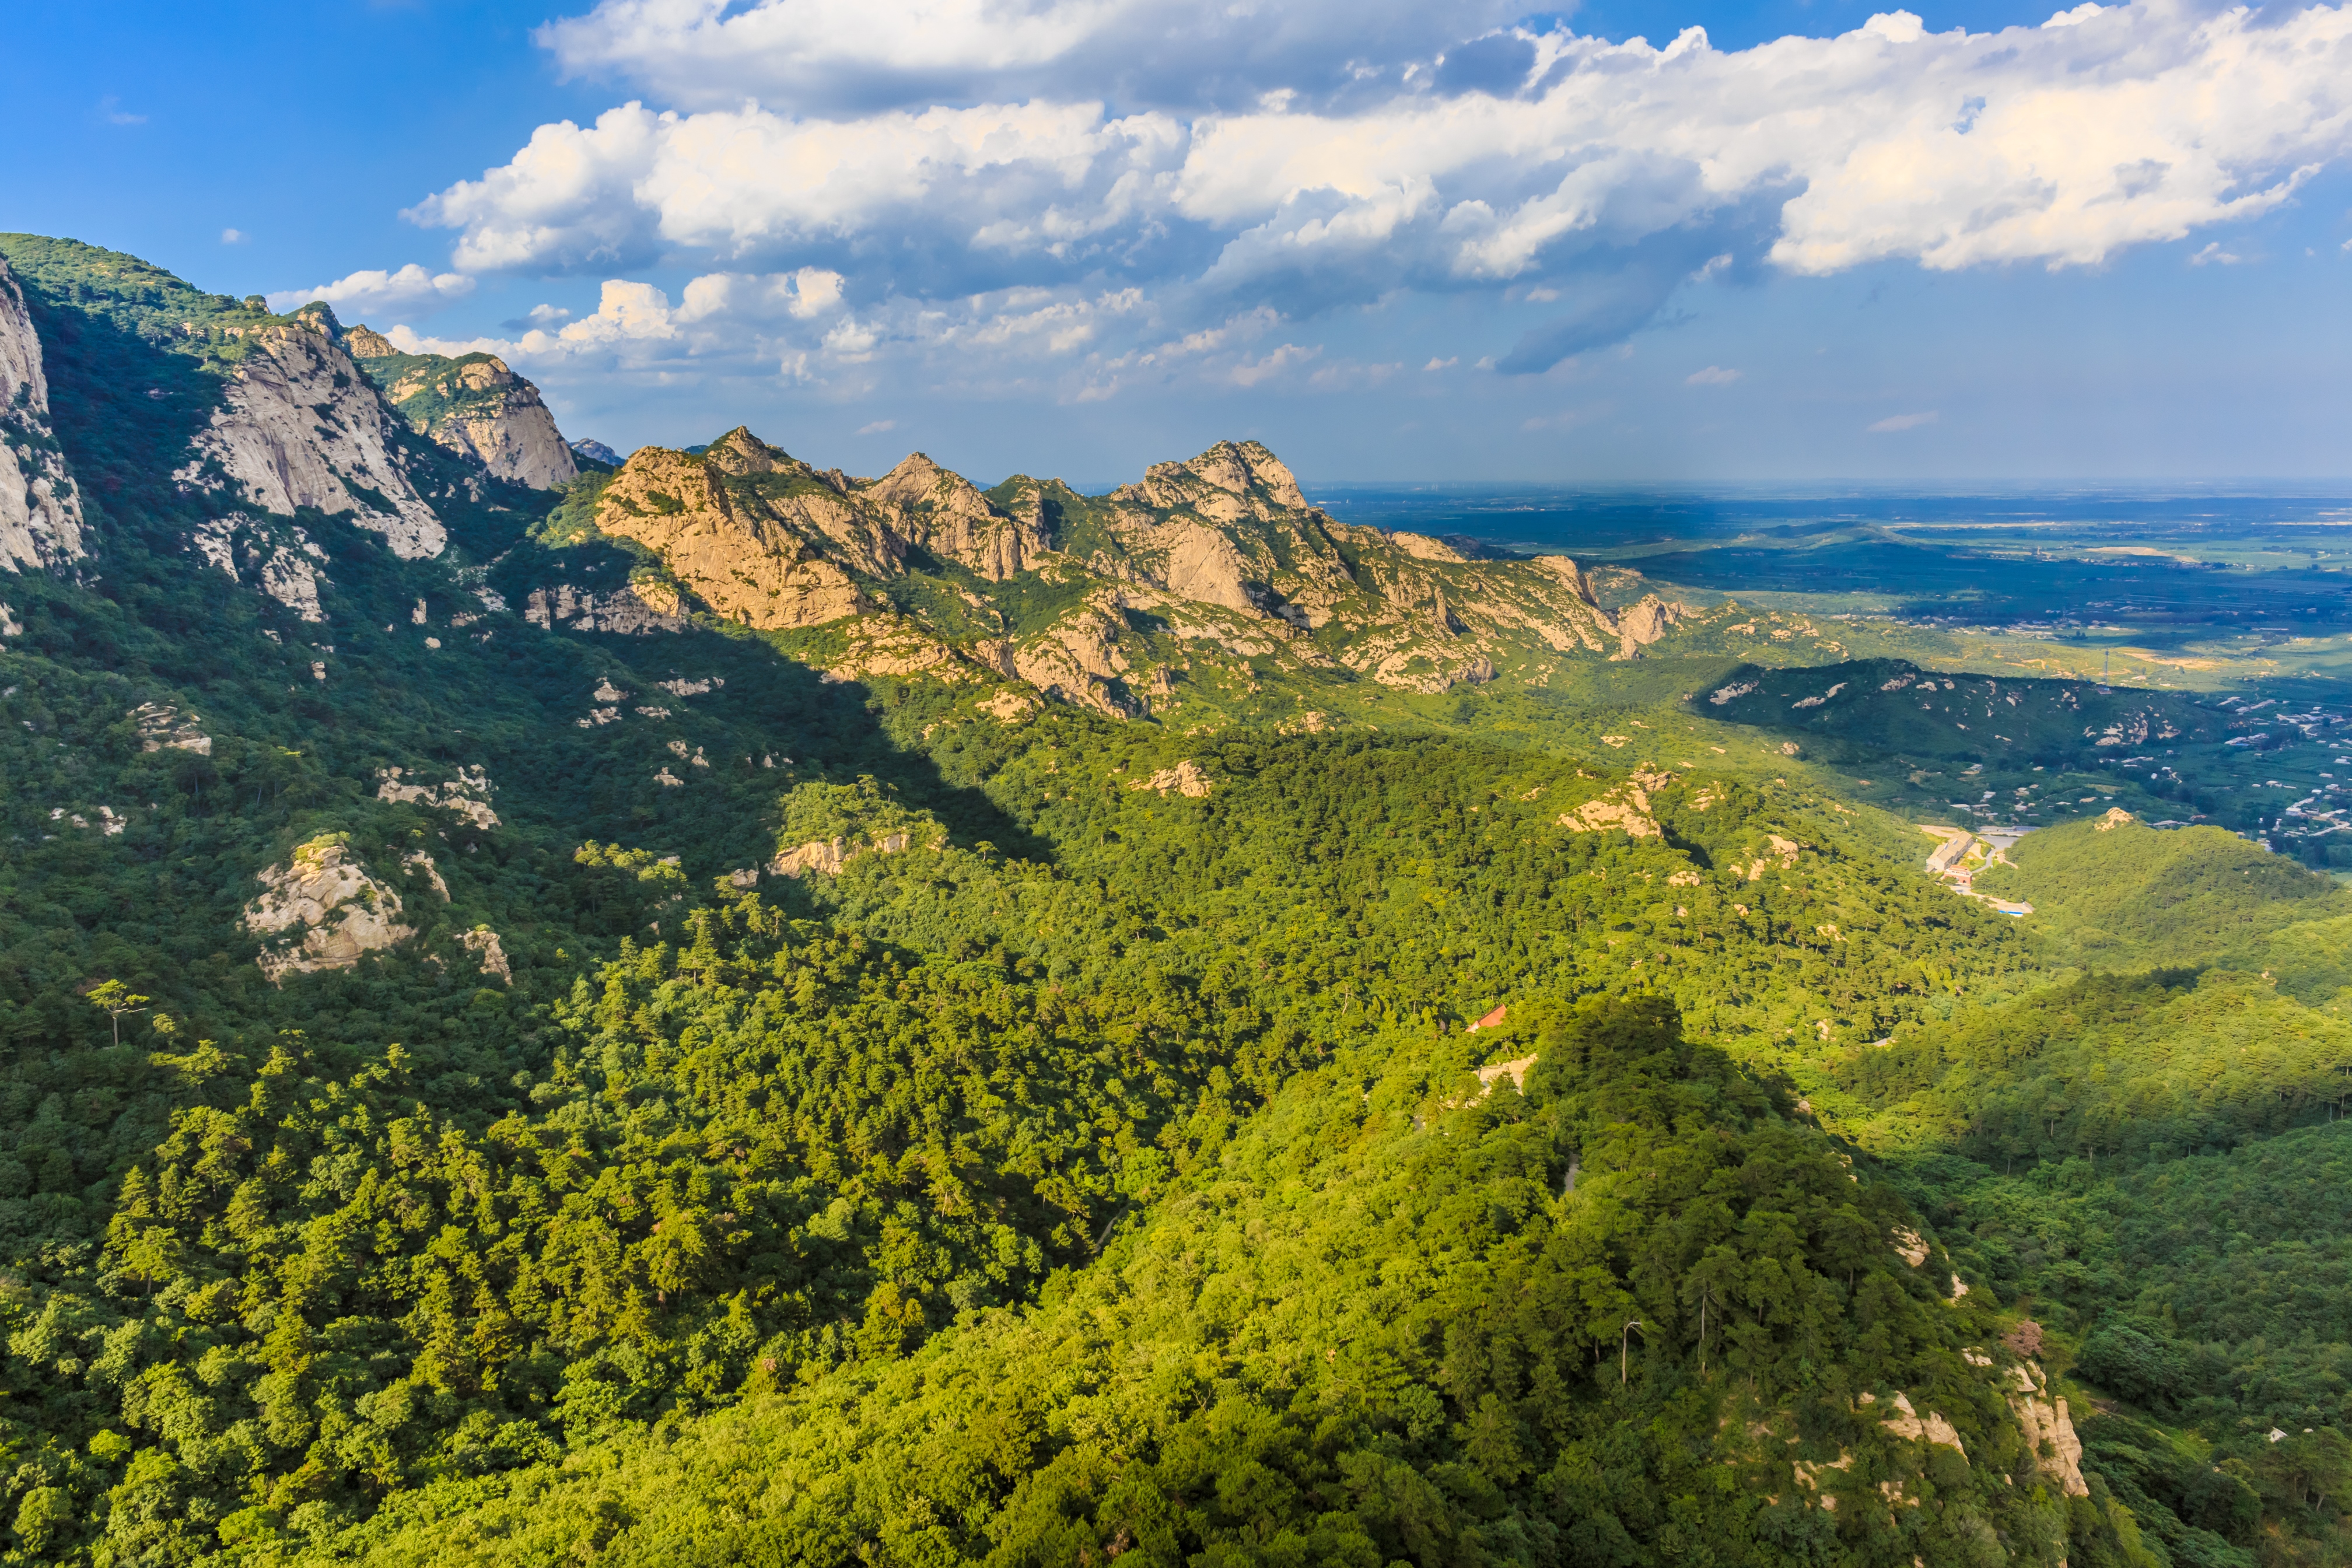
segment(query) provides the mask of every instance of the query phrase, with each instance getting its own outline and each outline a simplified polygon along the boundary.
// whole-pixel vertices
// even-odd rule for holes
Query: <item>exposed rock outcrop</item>
[[[459,940],[465,949],[478,957],[483,975],[497,978],[501,984],[512,985],[511,967],[498,933],[487,926],[480,926],[464,933]]]
[[[331,583],[321,568],[327,555],[299,526],[270,522],[241,512],[200,523],[188,538],[192,551],[236,582],[249,582],[266,596],[291,609],[305,622],[319,623],[326,619],[318,589]]]
[[[1265,669],[1354,671],[1391,689],[1433,694],[1518,674],[1541,685],[1559,658],[1624,657],[1666,635],[1687,611],[1652,594],[1613,611],[1601,604],[1591,575],[1567,558],[1502,559],[1443,540],[1339,524],[1308,503],[1292,472],[1259,443],[1220,443],[1192,460],[1152,465],[1142,480],[1090,499],[1060,482],[1017,476],[985,493],[918,452],[877,480],[818,469],[738,428],[698,454],[643,447],[596,494],[594,528],[655,550],[681,589],[723,618],[767,630],[825,629],[811,656],[835,679],[913,674],[952,679],[993,674],[1023,681],[1045,696],[1120,718],[1173,711],[1198,694],[1255,689]],[[533,613],[542,625],[591,624],[549,603]],[[1621,604],[1638,575],[1610,568],[1611,602]],[[1175,670],[1186,670],[1192,689],[1179,693]],[[909,594],[910,574],[929,581]]]
[[[24,568],[47,569],[87,554],[81,499],[54,434],[41,346],[20,288],[4,259],[0,261],[0,565],[13,573]]]
[[[828,876],[838,876],[848,859],[844,838],[836,837],[830,840],[812,841],[782,852],[766,867],[770,873],[797,879],[805,872],[814,871]]]
[[[1130,667],[1118,643],[1119,621],[1097,607],[1075,613],[1045,631],[1018,645],[997,645],[999,669],[1025,681],[1046,696],[1092,709],[1116,718],[1130,717],[1140,710],[1140,705],[1127,689],[1122,679]]]
[[[1577,832],[1621,830],[1635,839],[1663,837],[1663,830],[1653,816],[1647,782],[1639,777],[1564,813],[1557,819],[1558,825]]]
[[[202,731],[197,716],[166,704],[150,702],[133,710],[131,716],[138,727],[143,753],[176,748],[209,757],[214,747],[213,738]]]
[[[1112,500],[1139,500],[1156,510],[1190,510],[1211,521],[1233,521],[1246,518],[1268,520],[1286,510],[1303,510],[1308,506],[1291,471],[1266,447],[1254,440],[1237,444],[1223,440],[1190,461],[1170,461],[1150,466],[1141,482],[1113,492]]]
[[[985,713],[1001,724],[1010,725],[1018,722],[1038,710],[1039,705],[1035,700],[1010,689],[998,691],[989,699],[977,704],[978,710]]]
[[[383,336],[362,325],[345,332],[343,345],[412,427],[449,452],[478,464],[494,478],[546,489],[576,478],[579,470],[572,448],[562,437],[537,388],[494,355],[480,352],[453,358],[436,354],[404,354]]]
[[[252,328],[222,405],[193,444],[194,457],[173,477],[186,488],[228,489],[241,500],[268,512],[289,516],[304,506],[341,516],[379,535],[403,559],[436,558],[446,545],[446,530],[413,483],[400,447],[396,419],[335,338],[334,318],[322,307],[309,307],[290,320]]]
[[[772,874],[797,878],[811,870],[829,877],[840,875],[849,862],[866,853],[891,854],[904,852],[911,845],[910,834],[895,830],[856,844],[839,836],[828,840],[811,841],[779,853],[765,868]]]
[[[1885,1429],[1896,1436],[1950,1448],[1966,1458],[1965,1445],[1950,1421],[1938,1412],[1931,1410],[1922,1418],[1906,1394],[1897,1391],[1891,1399],[1894,1414],[1882,1416],[1881,1423]],[[1857,1404],[1865,1407],[1876,1405],[1875,1395],[1866,1392],[1859,1395]]]
[[[437,784],[419,784],[413,774],[404,781],[400,766],[379,770],[377,797],[389,802],[411,803],[448,810],[482,830],[496,828],[501,824],[488,803],[494,788],[484,768],[478,765],[459,768],[453,778]]]
[[[265,890],[244,908],[243,923],[247,931],[266,940],[257,963],[273,982],[282,984],[286,974],[353,967],[366,952],[383,951],[415,934],[413,927],[400,923],[404,901],[391,887],[372,876],[338,834],[315,838],[298,847],[289,860],[257,874]]]
[[[577,589],[569,584],[531,591],[526,602],[525,619],[542,627],[637,636],[683,630],[688,623],[676,591],[664,583],[633,583],[622,589],[605,592]]]
[[[1538,1060],[1535,1055],[1476,1068],[1476,1075],[1482,1086],[1482,1093],[1491,1093],[1499,1082],[1507,1079],[1515,1089],[1524,1091],[1527,1076]]]
[[[923,454],[915,452],[862,493],[882,510],[900,538],[937,558],[954,561],[989,582],[1003,582],[1036,563],[1051,547],[1041,520],[998,511],[967,479],[939,467]]]
[[[869,609],[852,575],[894,576],[903,566],[905,545],[869,507],[857,505],[830,479],[739,427],[698,456],[649,447],[635,453],[604,489],[596,516],[599,529],[655,548],[676,576],[723,618],[761,629],[821,626]]]
[[[1735,861],[1729,869],[1751,882],[1760,880],[1765,874],[1776,865],[1783,869],[1792,868],[1804,846],[1776,834],[1767,834],[1767,853],[1759,857],[1743,868]]]
[[[1622,659],[1636,657],[1642,647],[1660,640],[1686,612],[1682,605],[1661,600],[1653,594],[1616,613],[1612,625],[1621,644],[1615,658]]]
[[[2038,1363],[2027,1363],[2010,1369],[2012,1386],[2008,1401],[2021,1426],[2030,1451],[2035,1455],[2039,1470],[2057,1484],[2064,1494],[2077,1498],[2089,1495],[2080,1467],[2083,1447],[2070,1418],[2067,1400],[2050,1394],[2047,1376]]]
[[[1204,797],[1212,792],[1212,782],[1194,762],[1188,759],[1178,763],[1175,766],[1159,770],[1147,778],[1132,781],[1129,785],[1130,791],[1153,790],[1164,795],[1172,792],[1192,798]]]
[[[443,902],[450,901],[450,894],[446,881],[430,854],[418,848],[402,856],[403,873],[411,877],[421,876]]]

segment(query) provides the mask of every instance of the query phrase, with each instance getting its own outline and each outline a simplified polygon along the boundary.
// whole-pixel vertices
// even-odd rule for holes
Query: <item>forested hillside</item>
[[[1035,492],[1046,560],[1015,559],[1024,492],[971,500],[932,470],[912,499],[736,438],[638,464],[624,530],[609,469],[540,490],[416,428],[322,310],[286,319],[88,247],[0,237],[46,374],[38,422],[83,511],[79,553],[18,557],[0,615],[0,1312],[7,1330],[0,1556],[12,1563],[357,1562],[1765,1563],[2288,1563],[2341,1560],[2352,1321],[2336,1121],[2351,1062],[2333,884],[2225,834],[2084,823],[2027,840],[2012,873],[2038,914],[2012,921],[1924,874],[1922,836],[1701,681],[1741,666],[1631,637],[1630,604],[1574,598],[1592,637],[1461,688],[1363,654],[1398,602],[1364,560],[1389,549],[1457,595],[1481,563],[1376,539],[1326,580],[1335,620],[1133,697],[1145,674],[1044,663],[1034,641],[1088,602],[1066,558],[1150,560],[1151,530],[1240,529],[1195,459],[1119,500]],[[844,625],[724,614],[660,466],[704,482],[710,514],[875,543]],[[875,623],[931,628],[972,617],[949,659],[880,668]],[[1407,605],[1428,647],[1507,616],[1502,597]],[[1106,634],[1105,647],[1173,647],[1167,584]],[[1263,538],[1317,537],[1249,450]],[[1286,619],[1245,596],[1201,626]]]

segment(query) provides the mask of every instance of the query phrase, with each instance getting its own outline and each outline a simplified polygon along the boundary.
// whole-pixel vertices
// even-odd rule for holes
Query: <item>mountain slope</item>
[[[2344,934],[2352,929],[2352,896],[2335,882],[2218,827],[2158,830],[2113,807],[2101,818],[2036,831],[2009,851],[2009,864],[1988,867],[1977,884],[1993,896],[2033,901],[2041,921],[2068,957],[2088,965],[2105,967],[2166,963],[2219,963],[2252,971],[2273,971],[2294,992],[2316,1001],[2352,983]]]
[[[1999,678],[1926,669],[1904,660],[1865,659],[1794,668],[1740,665],[1692,707],[1731,722],[1761,726],[1804,736],[1831,755],[1858,761],[1896,752],[1928,758],[1973,755],[2047,761],[2125,754],[2138,748],[2189,745],[2221,737],[2227,716],[2189,697],[2127,689],[2108,689],[2093,681]]]
[[[342,344],[359,366],[413,427],[455,455],[476,461],[490,476],[544,490],[575,479],[579,471],[572,449],[563,439],[534,386],[493,355],[478,353],[455,357],[399,352],[391,342],[362,324],[342,334]]]
[[[162,526],[217,563],[221,552],[196,544],[202,523],[236,527],[311,513],[350,520],[404,559],[437,558],[457,535],[477,547],[504,548],[519,530],[496,517],[530,493],[509,487],[478,460],[454,456],[415,435],[347,353],[342,331],[324,304],[274,317],[258,300],[205,294],[140,259],[70,241],[0,234],[0,246],[47,363],[53,421],[87,496],[94,486],[118,527]]]
[[[2162,1132],[2307,1140],[2352,1047],[2336,1021],[2243,973],[2053,988],[2049,941],[1933,883],[1908,826],[1854,807],[1769,739],[1675,706],[1764,615],[1679,612],[1556,562],[1501,560],[1329,521],[1263,446],[1221,446],[1101,498],[1025,479],[982,491],[916,455],[879,479],[817,469],[742,433],[534,490],[419,434],[321,310],[279,318],[108,252],[9,237],[61,460],[83,507],[79,559],[17,562],[0,632],[0,1563],[479,1559],[1527,1562],[2157,1562],[2116,1495],[2237,1549],[2258,1524],[2282,1561],[2332,1539],[2334,1505],[2204,1481],[2117,1436],[2108,1482],[2074,1462],[2067,1353],[2135,1322],[2001,1180],[2073,1194],[2150,1095],[2151,1030],[2195,1031]],[[2262,1413],[2329,1429],[2332,1342],[2224,1361],[2275,1385],[2148,1412],[2263,1480]],[[1822,1132],[1920,1088],[1845,1065],[1902,1058],[1953,1092],[1921,1157],[1879,1166]],[[2167,1280],[2227,1278],[2213,1219],[2132,1236]],[[2272,1333],[2294,1259],[2277,1226],[2261,1229],[2263,1313],[2199,1318]],[[1958,1182],[1980,1111],[2025,1168]],[[274,440],[303,479],[263,495],[235,468]],[[1645,701],[1579,706],[1612,674],[1641,674]],[[315,427],[269,413],[296,390],[320,394]]]
[[[1482,1095],[1470,1054],[1387,1037],[1298,1079],[1206,1169],[1032,1313],[972,1312],[911,1359],[842,1370],[652,1443],[616,1434],[578,1463],[431,1488],[350,1535],[316,1543],[316,1560],[463,1563],[594,1555],[615,1563],[1075,1562],[1647,1562],[1704,1542],[1715,1563],[2063,1561],[2070,1529],[2095,1540],[2115,1510],[2092,1500],[2063,1447],[2039,1455],[2022,1427],[2026,1407],[2071,1439],[2039,1372],[2000,1345],[1991,1316],[1940,1299],[1937,1267],[1913,1268],[1878,1238],[1906,1218],[1877,1187],[1857,1187],[1825,1141],[1792,1128],[1717,1055],[1685,1044],[1663,1008],[1534,1008],[1494,1049],[1533,1060]],[[1841,1384],[1802,1389],[1807,1354],[1838,1363]]]

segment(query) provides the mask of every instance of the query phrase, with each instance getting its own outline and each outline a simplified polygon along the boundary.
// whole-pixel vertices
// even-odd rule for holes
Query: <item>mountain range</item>
[[[1225,442],[1098,496],[1022,475],[982,488],[914,453],[879,478],[821,469],[740,427],[692,450],[567,442],[536,389],[494,356],[416,354],[318,304],[283,314],[77,242],[0,237],[0,1324],[7,1338],[0,1561],[68,1563],[541,1562],[1612,1563],[2325,1563],[2344,1547],[2341,1303],[2344,892],[2213,827],[2162,836],[2119,810],[2046,833],[1986,879],[2041,911],[2015,921],[1928,876],[1917,827],[1856,799],[1829,768],[1876,730],[1951,764],[1996,745],[2053,759],[2220,731],[2182,696],[1944,675],[1876,657],[1872,626],[1663,592],[1632,572],[1339,521],[1259,442]]]
[[[174,484],[236,507],[189,544],[215,560],[285,556],[271,582],[312,602],[292,554],[236,532],[310,509],[351,519],[404,558],[439,559],[450,541],[441,512],[459,489],[479,503],[490,480],[566,493],[549,542],[617,542],[638,558],[625,584],[552,569],[520,596],[534,622],[605,629],[672,627],[695,612],[761,631],[793,632],[792,647],[843,679],[880,675],[1011,682],[1114,716],[1176,715],[1196,691],[1218,712],[1270,668],[1336,694],[1358,680],[1426,694],[1514,674],[1538,684],[1564,660],[1632,658],[1692,613],[1621,570],[1590,574],[1567,557],[1475,560],[1439,539],[1341,524],[1306,500],[1290,471],[1262,444],[1225,442],[1098,498],[1020,475],[984,491],[916,452],[877,479],[814,468],[740,428],[693,452],[643,447],[612,471],[595,463],[584,476],[533,386],[491,355],[404,354],[364,325],[344,330],[323,304],[283,317],[163,282],[165,351],[223,367],[217,398],[172,470]],[[5,281],[10,386],[28,443],[51,466],[26,475],[26,509],[1,544],[17,562],[53,565],[83,554],[75,479],[52,442],[37,335],[15,282]],[[32,279],[62,265],[100,279],[134,273],[132,260],[47,245],[19,260]]]

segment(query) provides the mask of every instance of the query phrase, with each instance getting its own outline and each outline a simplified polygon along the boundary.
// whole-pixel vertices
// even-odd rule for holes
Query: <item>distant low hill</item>
[[[1899,659],[1861,659],[1843,663],[1784,668],[1743,664],[1688,703],[1692,710],[1727,721],[1769,728],[1807,737],[1808,750],[1832,761],[1895,752],[1925,757],[1981,756],[2016,763],[2085,760],[2152,745],[2184,745],[2214,741],[2224,733],[2225,717],[2190,697],[2122,687],[2107,691],[2088,681],[2014,679],[1927,669]]]
[[[2033,903],[2038,924],[2064,954],[2087,966],[2113,968],[2163,962],[2204,961],[2279,971],[2305,989],[2323,982],[2330,992],[2347,979],[2341,960],[2322,955],[2342,950],[2342,941],[2310,942],[2316,922],[2352,922],[2352,891],[2222,829],[2209,826],[2158,831],[2117,810],[2099,818],[2036,831],[2009,852],[2013,864],[1990,866],[1974,879],[1978,890]]]

